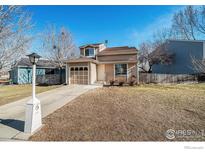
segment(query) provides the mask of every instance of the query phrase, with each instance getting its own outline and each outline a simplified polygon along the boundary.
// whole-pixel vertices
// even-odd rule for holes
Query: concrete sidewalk
[[[27,140],[30,135],[31,134],[27,134],[23,133],[24,129],[25,110],[25,106],[26,102],[32,97],[27,97],[27,98],[11,103],[1,106],[0,107],[0,140],[6,141],[7,140]],[[42,112],[42,117],[44,117],[48,115],[56,110],[60,108],[72,100],[84,93],[92,89],[94,89],[101,86],[93,85],[75,85],[71,86],[65,86],[52,90],[38,94],[37,97],[41,102]]]

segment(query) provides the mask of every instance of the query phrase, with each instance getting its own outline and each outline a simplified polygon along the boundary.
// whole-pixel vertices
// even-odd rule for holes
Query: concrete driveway
[[[4,105],[0,107],[0,140],[27,140],[30,135],[28,134],[23,133],[24,129],[25,110],[25,106],[26,102],[32,97],[27,97],[27,98],[11,103]],[[37,97],[41,102],[42,108],[42,117],[44,117],[48,115],[56,110],[60,108],[72,100],[84,93],[92,89],[94,89],[99,87],[101,86],[93,85],[74,85],[72,86],[65,86],[52,90],[38,94]]]

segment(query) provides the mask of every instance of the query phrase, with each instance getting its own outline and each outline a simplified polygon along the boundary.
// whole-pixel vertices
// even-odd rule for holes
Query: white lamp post
[[[32,99],[27,102],[26,107],[26,114],[25,121],[24,132],[27,133],[32,133],[38,129],[42,126],[41,111],[41,109],[40,100],[37,99],[35,95],[35,91],[36,77],[36,65],[38,61],[41,56],[35,53],[31,53],[33,54],[27,55],[29,58],[29,59],[33,66],[32,73]]]

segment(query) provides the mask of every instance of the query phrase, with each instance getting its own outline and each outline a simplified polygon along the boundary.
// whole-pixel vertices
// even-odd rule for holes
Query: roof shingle
[[[134,47],[123,46],[121,47],[116,47],[106,48],[100,52],[99,52],[97,56],[110,55],[117,55],[132,54],[137,54],[137,49]]]
[[[75,58],[67,60],[69,63],[82,62],[92,62],[96,63],[98,62],[94,59],[92,58],[82,57],[78,57],[80,58]]]
[[[47,60],[43,59],[45,60],[41,59],[37,62],[37,65],[35,66],[40,67],[57,67],[56,64],[52,63],[51,61]],[[31,67],[32,65],[29,59],[30,58],[23,58],[14,65],[16,66],[22,66]]]

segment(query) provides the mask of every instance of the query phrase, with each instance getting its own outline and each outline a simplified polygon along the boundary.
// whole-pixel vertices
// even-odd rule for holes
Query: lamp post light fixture
[[[41,111],[41,107],[40,100],[37,99],[35,95],[35,91],[36,77],[36,65],[38,61],[41,56],[35,53],[31,53],[33,54],[26,55],[28,56],[30,61],[32,64],[32,99],[27,102],[26,107],[26,114],[25,121],[24,132],[27,133],[31,133],[31,134],[41,127],[42,126]]]

